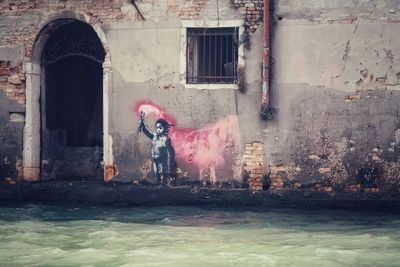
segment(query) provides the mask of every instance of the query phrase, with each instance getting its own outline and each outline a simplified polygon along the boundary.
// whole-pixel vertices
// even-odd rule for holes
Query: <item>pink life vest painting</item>
[[[233,166],[237,163],[238,153],[240,146],[240,137],[237,119],[235,115],[229,115],[213,123],[204,125],[199,128],[183,128],[179,126],[175,118],[168,114],[165,109],[149,101],[140,101],[135,108],[135,112],[139,119],[138,131],[144,133],[152,142],[151,152],[152,168],[153,174],[159,183],[175,184],[178,170],[181,173],[190,173],[190,176],[198,177],[201,182],[213,185],[218,182],[222,182],[232,178],[236,174]],[[155,129],[153,132],[146,123],[146,117],[151,117],[152,120],[156,120],[155,125]]]

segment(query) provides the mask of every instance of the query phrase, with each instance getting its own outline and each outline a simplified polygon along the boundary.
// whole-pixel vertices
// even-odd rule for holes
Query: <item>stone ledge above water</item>
[[[0,185],[0,203],[10,201],[39,202],[75,202],[103,204],[144,205],[152,206],[171,205],[200,205],[227,206],[231,207],[240,206],[284,207],[307,208],[326,208],[380,211],[400,211],[400,193],[392,194],[381,192],[342,192],[338,193],[328,192],[318,192],[306,190],[281,190],[251,191],[247,189],[215,189],[199,187],[183,186],[172,187],[157,185],[137,185],[120,183],[116,184],[93,181],[51,181],[47,182],[25,183],[11,185]]]

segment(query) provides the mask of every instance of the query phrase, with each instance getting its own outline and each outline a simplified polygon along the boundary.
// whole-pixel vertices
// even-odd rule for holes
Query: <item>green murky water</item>
[[[269,209],[247,210],[219,209],[188,207],[139,207],[95,206],[60,206],[25,204],[1,204],[0,209],[0,266],[168,266],[372,266],[400,266],[400,215],[336,211],[304,211],[285,209]]]

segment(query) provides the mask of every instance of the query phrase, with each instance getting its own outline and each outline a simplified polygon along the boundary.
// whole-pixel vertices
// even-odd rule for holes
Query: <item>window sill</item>
[[[200,89],[198,90],[206,89],[210,90],[225,89],[238,89],[238,84],[188,84],[184,83],[183,86],[188,89]]]

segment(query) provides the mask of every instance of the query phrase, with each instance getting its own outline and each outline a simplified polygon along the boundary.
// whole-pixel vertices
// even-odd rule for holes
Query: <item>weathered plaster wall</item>
[[[40,55],[32,51],[38,37],[46,39],[47,24],[53,20],[73,17],[87,22],[94,27],[100,27],[107,32],[107,38],[113,47],[112,66],[107,66],[113,69],[112,88],[108,99],[112,116],[108,125],[113,135],[107,138],[107,144],[111,144],[114,136],[115,156],[119,158],[118,166],[121,179],[126,181],[134,179],[138,165],[129,163],[133,157],[118,157],[125,154],[133,155],[134,161],[138,159],[137,155],[148,150],[148,145],[139,142],[143,148],[129,153],[128,146],[136,148],[137,136],[124,145],[128,138],[124,132],[127,127],[134,128],[136,114],[132,111],[135,103],[144,99],[156,99],[155,103],[164,108],[173,107],[173,111],[169,110],[186,130],[193,130],[192,138],[199,138],[195,127],[206,127],[200,133],[217,131],[211,126],[220,119],[220,115],[231,116],[236,110],[234,98],[236,92],[232,90],[212,92],[193,90],[189,93],[179,86],[179,54],[181,19],[194,20],[225,20],[240,19],[246,16],[246,9],[253,21],[246,26],[254,28],[261,23],[256,15],[261,12],[260,1],[255,1],[258,5],[244,6],[244,1],[236,1],[235,4],[240,10],[235,9],[232,2],[197,0],[189,1],[179,0],[159,1],[147,0],[139,1],[138,6],[146,21],[145,23],[130,1],[64,1],[60,0],[48,1],[7,1],[0,2],[0,25],[1,29],[0,54],[6,75],[2,81],[1,88],[9,98],[23,105],[26,101],[24,71],[28,62],[40,63]],[[173,93],[161,100],[154,95],[162,87],[164,92],[169,89],[175,91],[178,102],[167,100]],[[213,167],[209,171],[209,166],[200,166],[204,175],[232,176],[233,171],[221,173]],[[121,126],[113,124],[119,115],[126,117]],[[9,65],[8,54],[15,55],[16,65]],[[128,106],[122,108],[118,99],[130,100]],[[236,122],[229,126],[229,135],[238,126]],[[179,117],[188,109],[193,114]],[[181,110],[175,108],[180,102],[184,102]],[[224,169],[232,169],[230,159],[230,163],[225,165]],[[198,164],[202,161],[189,153],[187,156],[193,156]],[[119,109],[131,112],[120,115]],[[225,98],[227,102],[219,103],[219,98]],[[211,103],[212,109],[203,109]],[[37,117],[33,124],[40,123]],[[181,170],[184,176],[188,175],[186,171]],[[129,91],[124,98],[123,91]],[[203,165],[209,164],[204,160]]]
[[[399,190],[398,160],[399,96],[398,88],[399,64],[398,55],[400,51],[398,19],[398,5],[395,1],[328,1],[276,1],[274,18],[276,23],[273,29],[272,74],[272,93],[274,97],[273,105],[277,107],[276,126],[266,127],[266,146],[276,142],[280,150],[275,154],[269,152],[271,180],[275,187],[299,187],[310,186],[316,190],[329,191],[333,190],[356,191],[365,187],[364,191]]]
[[[3,92],[0,92],[0,180],[15,178],[22,179],[22,132],[24,125],[24,109],[22,106],[7,98]]]
[[[260,120],[262,37],[262,0],[234,0],[230,1],[200,0],[136,1],[146,21],[143,21],[129,1],[36,1],[30,2],[5,0],[0,2],[0,91],[4,92],[1,97],[1,129],[7,138],[6,145],[1,147],[1,156],[13,160],[9,165],[15,165],[21,154],[21,142],[22,130],[22,123],[10,122],[10,112],[22,111],[25,103],[23,70],[25,63],[30,61],[34,39],[49,20],[73,13],[83,17],[91,24],[102,28],[108,41],[111,58],[112,78],[108,101],[110,110],[109,125],[115,163],[118,169],[117,181],[155,181],[151,171],[151,141],[145,135],[137,133],[141,111],[151,106],[152,110],[145,119],[150,128],[154,130],[157,113],[175,122],[169,133],[177,154],[178,174],[179,181],[240,182],[244,179],[252,189],[261,189],[267,177],[271,188],[303,188],[320,191],[398,190],[400,167],[398,160],[400,143],[399,106],[400,71],[399,60],[400,49],[399,30],[400,13],[397,1],[347,0],[278,0],[272,1],[272,35],[271,86],[272,104],[277,110],[273,121]],[[249,33],[250,48],[245,51],[244,90],[226,89],[204,90],[185,88],[180,82],[181,20],[206,20],[223,21],[244,19],[245,32]],[[13,177],[17,176],[16,168],[10,172],[3,169]],[[185,133],[191,140],[183,138]],[[221,145],[221,140],[228,145]]]
[[[175,123],[170,134],[177,154],[178,174],[177,183],[188,181],[199,181],[204,184],[226,182],[234,186],[242,186],[243,178],[242,171],[259,180],[263,177],[263,158],[262,146],[249,146],[248,152],[244,151],[245,144],[241,141],[252,143],[262,140],[261,128],[258,116],[258,109],[260,77],[260,52],[258,48],[262,38],[259,31],[255,36],[255,49],[247,51],[249,62],[245,72],[246,96],[242,98],[241,93],[235,89],[200,90],[191,88],[186,88],[179,83],[179,77],[181,42],[181,19],[220,20],[222,24],[224,21],[245,18],[245,30],[256,31],[260,23],[261,1],[193,1],[194,12],[187,17],[187,12],[193,7],[185,7],[178,15],[169,13],[162,20],[158,17],[150,22],[115,24],[106,26],[106,32],[110,40],[111,52],[113,56],[114,90],[111,104],[112,124],[114,143],[114,154],[120,174],[114,179],[126,181],[134,179],[156,182],[151,170],[151,160],[150,155],[151,141],[136,132],[138,125],[138,115],[131,112],[139,101],[150,101],[165,110]],[[155,120],[150,118],[149,125],[154,128]],[[138,36],[137,40],[132,40],[132,36]],[[132,121],[126,125],[126,121]]]

